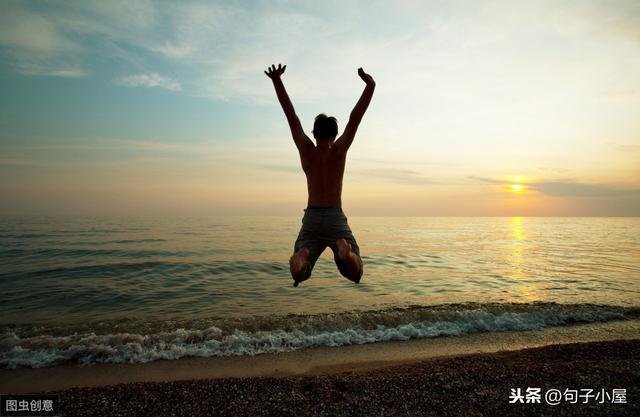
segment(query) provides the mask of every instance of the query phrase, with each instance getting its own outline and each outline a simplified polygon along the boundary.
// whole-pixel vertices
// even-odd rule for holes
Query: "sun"
[[[521,184],[513,184],[511,185],[510,186],[510,191],[513,193],[517,194],[521,194],[525,192],[525,187]]]

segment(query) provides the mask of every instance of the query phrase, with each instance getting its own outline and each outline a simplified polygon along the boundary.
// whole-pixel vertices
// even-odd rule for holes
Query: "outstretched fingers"
[[[278,64],[277,68],[274,63],[272,65],[268,67],[267,71],[264,71],[267,76],[271,78],[277,77],[281,76],[284,72],[286,68],[286,65],[282,66],[282,64]]]

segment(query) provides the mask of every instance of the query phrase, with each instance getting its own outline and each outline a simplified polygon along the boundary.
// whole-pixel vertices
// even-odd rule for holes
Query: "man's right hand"
[[[280,63],[277,68],[273,65],[270,67],[268,67],[267,71],[264,71],[267,76],[273,80],[281,77],[281,76],[284,72],[286,68],[286,64],[284,67]]]
[[[363,69],[361,68],[358,69],[358,74],[363,81],[368,85],[375,86],[375,82],[373,78],[369,74],[365,73]]]

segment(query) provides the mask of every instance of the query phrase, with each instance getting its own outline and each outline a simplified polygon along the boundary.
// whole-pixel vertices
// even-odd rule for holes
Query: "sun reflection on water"
[[[527,259],[526,246],[527,240],[525,222],[522,217],[511,217],[510,220],[511,243],[510,254],[508,261],[511,266],[511,278],[521,283],[517,286],[518,297],[519,301],[525,301],[527,302],[539,300],[539,286],[526,282],[527,275],[525,266]]]

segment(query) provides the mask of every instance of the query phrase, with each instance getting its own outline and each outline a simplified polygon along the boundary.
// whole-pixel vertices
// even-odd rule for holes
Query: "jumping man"
[[[279,64],[277,68],[273,64],[265,73],[273,82],[278,99],[284,111],[296,146],[299,152],[303,169],[307,178],[308,202],[302,221],[302,226],[294,246],[294,253],[290,259],[290,270],[295,286],[309,278],[316,261],[328,245],[332,249],[337,267],[343,276],[358,284],[364,272],[359,248],[347,222],[347,218],[342,210],[341,197],[343,177],[347,152],[354,139],[357,129],[370,102],[375,88],[375,81],[359,67],[358,74],[366,85],[360,98],[352,111],[348,122],[342,135],[336,139],[338,131],[336,118],[321,114],[316,117],[312,133],[315,139],[315,145],[305,133],[281,79],[286,67]]]

